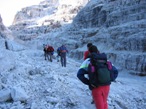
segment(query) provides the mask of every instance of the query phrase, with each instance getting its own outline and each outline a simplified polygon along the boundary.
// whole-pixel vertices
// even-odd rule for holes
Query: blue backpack
[[[112,70],[110,70],[111,74],[111,81],[115,81],[118,76],[118,71],[116,67],[114,66],[112,66]]]

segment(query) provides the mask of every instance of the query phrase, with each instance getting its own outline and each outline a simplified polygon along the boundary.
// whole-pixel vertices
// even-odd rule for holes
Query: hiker
[[[91,53],[90,57],[85,60],[80,67],[80,68],[77,73],[77,77],[78,77],[80,81],[89,86],[89,88],[92,92],[92,97],[93,97],[96,108],[97,109],[108,109],[108,107],[107,100],[110,88],[110,84],[111,84],[110,80],[107,80],[106,83],[102,83],[98,81],[101,80],[102,82],[103,80],[103,79],[99,77],[102,77],[98,75],[98,77],[96,74],[96,77],[100,80],[95,80],[97,81],[95,82],[99,85],[96,86],[93,84],[92,83],[95,77],[95,74],[93,77],[93,73],[94,75],[97,68],[89,67],[90,66],[91,66],[92,56],[100,54],[96,46],[92,45],[89,49],[90,54]],[[106,75],[107,73],[103,76],[107,77],[109,77],[110,73],[109,74],[108,76]],[[85,76],[87,73],[88,77]],[[93,72],[92,72],[89,70],[93,70]],[[103,59],[102,62],[104,62]],[[96,65],[99,67],[97,64]],[[103,58],[102,56],[101,58]],[[103,75],[103,73],[101,74]],[[98,71],[99,73],[99,70]]]
[[[44,46],[44,50],[45,54],[44,52],[45,57],[45,61],[47,59],[51,62],[52,62],[52,58],[54,53],[54,48],[50,45],[46,45]]]
[[[52,62],[53,60],[52,59],[54,52],[54,48],[50,45],[48,45],[47,50],[49,58],[49,61]]]
[[[61,63],[62,67],[66,67],[66,53],[68,53],[68,51],[65,45],[64,44],[58,48],[57,51],[59,57],[60,55],[61,61]]]
[[[87,45],[87,49],[84,53],[84,60],[86,60],[88,58],[89,54],[90,54],[89,49],[92,45],[92,43],[88,43]]]
[[[47,45],[45,44],[43,44],[43,48],[45,60],[48,59],[49,61],[48,56],[47,49]]]

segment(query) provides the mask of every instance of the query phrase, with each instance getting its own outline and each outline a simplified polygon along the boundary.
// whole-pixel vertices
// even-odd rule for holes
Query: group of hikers
[[[96,107],[96,109],[108,109],[108,105],[107,100],[110,88],[110,86],[111,82],[115,81],[118,75],[118,71],[114,65],[108,60],[107,61],[107,57],[105,53],[100,53],[97,47],[91,43],[89,43],[88,42],[87,47],[88,50],[84,52],[84,61],[81,65],[77,73],[77,76],[80,81],[86,85],[88,85],[88,86],[92,93],[92,97],[93,99],[91,103],[92,104],[94,103]],[[87,75],[89,76],[86,76]]]
[[[66,60],[67,62],[66,57],[66,53],[68,53],[68,51],[65,45],[63,43],[61,46],[57,48],[57,57],[60,57],[60,60],[62,67],[66,67]],[[50,44],[46,45],[45,44],[43,45],[44,49],[43,48],[44,52],[45,60],[49,60],[51,63],[53,60],[54,50],[53,46],[49,45]],[[59,63],[59,60],[58,61]]]
[[[92,93],[92,97],[93,99],[91,103],[93,104],[94,103],[96,107],[96,109],[108,109],[108,105],[107,100],[110,88],[110,86],[111,82],[115,81],[118,75],[118,71],[114,65],[108,60],[107,59],[107,55],[104,53],[100,53],[100,52],[96,46],[91,43],[88,43],[87,46],[87,51],[84,52],[84,58],[83,56],[84,61],[81,65],[77,73],[77,75],[78,79],[86,85],[88,85],[88,86]],[[65,45],[64,44],[57,48],[57,56],[60,57],[62,67],[66,67],[66,54],[68,51]],[[47,59],[52,62],[52,57],[54,53],[54,48],[50,45],[44,45],[45,60],[47,60]],[[89,76],[86,76],[87,75]]]

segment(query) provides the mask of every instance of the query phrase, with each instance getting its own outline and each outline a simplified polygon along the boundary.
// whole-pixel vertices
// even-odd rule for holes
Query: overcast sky
[[[19,12],[21,10],[21,8],[32,5],[39,4],[40,1],[43,1],[41,0],[0,0],[0,13],[3,20],[4,25],[8,26],[12,24],[14,17],[18,10]]]

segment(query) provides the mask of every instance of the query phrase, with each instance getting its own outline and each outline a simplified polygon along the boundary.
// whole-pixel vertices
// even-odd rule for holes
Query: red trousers
[[[99,86],[99,87],[92,90],[92,94],[96,108],[97,109],[108,109],[108,105],[107,100],[110,88],[110,86],[108,85],[106,86]]]

